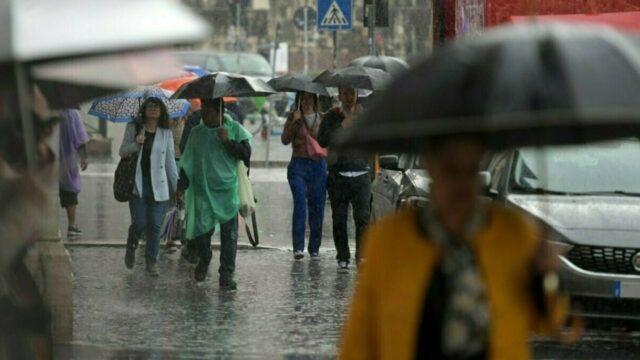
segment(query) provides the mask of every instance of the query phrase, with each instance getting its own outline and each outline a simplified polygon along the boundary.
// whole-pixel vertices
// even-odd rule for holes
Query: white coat
[[[158,127],[156,133],[150,157],[151,171],[151,181],[155,200],[159,202],[168,201],[170,198],[170,194],[176,191],[178,179],[178,171],[175,159],[173,135],[170,129],[165,129]],[[137,153],[137,163],[135,179],[134,195],[141,196],[143,187],[143,178],[141,166],[142,152],[142,146],[135,142],[136,132],[135,126],[132,122],[127,125],[122,145],[119,152],[121,157],[129,156]]]

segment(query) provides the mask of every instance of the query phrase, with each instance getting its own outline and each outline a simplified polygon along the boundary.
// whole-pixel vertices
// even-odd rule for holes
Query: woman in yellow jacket
[[[542,238],[533,222],[516,211],[482,201],[478,181],[478,170],[485,149],[480,140],[468,137],[449,137],[430,140],[422,159],[431,179],[430,206],[423,210],[404,210],[370,228],[365,244],[365,262],[362,266],[353,302],[346,325],[340,352],[340,359],[529,359],[531,354],[528,342],[533,332],[556,332],[564,322],[568,309],[568,300],[559,295],[557,278],[558,260],[552,248]]]

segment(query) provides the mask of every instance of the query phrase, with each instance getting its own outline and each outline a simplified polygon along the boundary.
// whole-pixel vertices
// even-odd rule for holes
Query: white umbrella
[[[27,62],[58,58],[75,57],[82,55],[111,53],[202,41],[209,33],[209,28],[205,22],[194,14],[185,6],[170,0],[14,0],[0,0],[0,62]]]
[[[70,95],[82,95],[82,87],[92,83],[91,91],[86,91],[87,96],[92,97],[99,94],[94,89],[112,90],[111,86],[103,87],[99,80],[96,87],[96,74],[92,71],[65,72],[61,63],[47,67],[46,62],[58,60],[69,60],[92,55],[121,54],[131,51],[158,48],[178,44],[192,43],[203,40],[211,31],[205,22],[190,12],[187,7],[171,0],[81,0],[0,0],[0,64],[12,64],[13,75],[4,78],[14,77],[18,96],[18,108],[23,124],[24,137],[27,144],[27,157],[31,167],[35,162],[35,155],[29,99],[31,94],[30,80],[50,80],[49,86],[63,85]],[[163,79],[162,73],[153,73],[155,62],[151,61],[148,67],[138,66],[134,70],[144,69],[153,82]],[[116,57],[115,66],[111,63],[110,71],[98,73],[104,81],[128,60]],[[95,68],[97,63],[88,57],[85,70]],[[166,78],[174,76],[173,68],[166,74]],[[128,87],[131,83],[123,82],[121,88]],[[74,64],[66,63],[67,69]]]

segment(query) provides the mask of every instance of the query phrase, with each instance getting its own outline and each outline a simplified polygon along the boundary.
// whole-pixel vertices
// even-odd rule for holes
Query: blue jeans
[[[129,205],[132,219],[132,223],[129,232],[130,239],[140,239],[146,231],[146,261],[149,263],[156,263],[159,255],[160,242],[161,222],[166,202],[159,202],[155,201],[150,179],[146,177],[143,181],[143,191],[142,198],[134,195],[129,202]]]
[[[308,209],[308,219],[310,231],[310,238],[307,250],[311,253],[318,253],[321,244],[325,205],[326,199],[327,165],[325,160],[316,160],[304,158],[293,157],[288,167],[288,179],[293,197],[294,206],[292,226],[292,233],[293,247],[294,251],[303,251],[305,243],[305,230],[307,214]]]

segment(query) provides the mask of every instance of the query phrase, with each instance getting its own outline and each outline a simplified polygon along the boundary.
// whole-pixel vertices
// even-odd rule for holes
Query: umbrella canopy
[[[301,91],[315,94],[323,96],[330,96],[326,89],[321,84],[313,82],[313,79],[303,74],[294,74],[292,75],[287,75],[275,78],[268,81],[268,84],[276,90],[282,92],[296,92]]]
[[[169,100],[171,93],[158,87],[152,87],[144,89],[131,91],[124,93],[108,96],[94,101],[88,113],[95,116],[117,123],[122,122],[130,122],[138,113],[140,107],[146,98],[153,97],[161,98],[167,108],[168,112],[170,118],[177,118],[185,116],[188,112],[190,105],[188,101],[184,100]]]
[[[422,64],[396,80],[386,93],[364,115],[361,121],[351,126],[339,142],[339,146],[377,151],[421,151],[424,139],[435,136],[466,133],[483,136],[491,148],[502,148],[535,145],[581,143],[640,134],[640,41],[636,38],[602,27],[537,23],[533,24],[509,26],[490,31],[479,37],[459,40],[438,51]]]
[[[170,91],[173,93],[179,89],[183,85],[187,83],[197,79],[202,76],[195,73],[188,72],[183,74],[183,76],[178,78],[170,79],[158,84],[160,88]],[[190,98],[189,101],[193,109],[201,109],[201,102],[199,98]],[[233,97],[225,97],[222,99],[226,102],[234,102],[238,100],[237,98]]]
[[[383,90],[389,83],[391,79],[390,74],[379,69],[361,66],[352,66],[332,71],[327,70],[314,79],[314,82],[320,83],[329,87],[345,87],[370,90],[375,91]]]
[[[396,57],[384,56],[364,56],[356,59],[351,62],[348,66],[361,66],[375,68],[388,72],[394,78],[399,76],[405,73],[409,68],[409,64],[402,59]]]
[[[197,42],[209,35],[210,29],[204,21],[195,15],[185,6],[171,0],[114,0],[110,1],[98,0],[0,0],[0,62],[14,61],[21,62],[37,61],[83,55],[100,54],[157,47],[175,44]],[[162,26],[158,26],[158,20],[162,20]]]
[[[121,53],[109,55],[85,57],[78,59],[55,61],[33,66],[31,73],[47,99],[49,107],[53,109],[61,109],[75,106],[80,103],[129,88],[134,88],[142,84],[151,84],[172,77],[181,75],[181,70],[176,64],[176,58],[169,50],[159,49],[136,52]]]
[[[183,64],[182,69],[186,71],[194,74],[199,77],[201,77],[209,74],[210,72],[199,66],[193,65],[184,65]]]
[[[247,97],[268,96],[277,92],[265,82],[259,79],[240,75],[222,72],[216,72],[194,80],[183,85],[175,92],[172,98],[177,99],[189,99],[193,98],[210,99],[214,99],[224,97]]]

